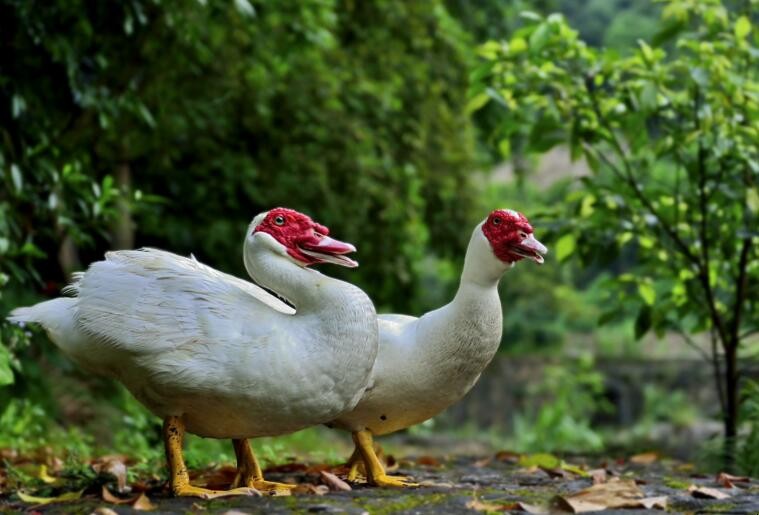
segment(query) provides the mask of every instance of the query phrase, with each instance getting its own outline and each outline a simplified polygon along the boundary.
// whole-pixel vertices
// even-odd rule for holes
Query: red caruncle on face
[[[323,237],[329,235],[329,229],[315,222],[309,217],[297,211],[285,208],[276,208],[270,210],[262,222],[255,228],[254,232],[265,232],[269,234],[285,247],[289,255],[295,259],[305,264],[311,264],[319,261],[301,252],[299,246],[307,244],[316,244]]]
[[[482,227],[482,231],[490,243],[496,257],[507,263],[512,263],[521,260],[524,256],[514,253],[513,249],[519,247],[524,238],[533,233],[533,229],[526,217],[522,214],[514,211],[502,209],[497,209],[490,213],[486,221]]]

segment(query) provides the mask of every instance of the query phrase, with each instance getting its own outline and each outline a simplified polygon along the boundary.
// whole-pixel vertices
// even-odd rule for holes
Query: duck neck
[[[485,292],[497,295],[497,289],[499,281],[509,266],[495,257],[489,243],[482,233],[480,225],[474,230],[468,246],[458,290],[453,302],[455,304],[467,303],[473,295],[480,297]]]
[[[244,257],[244,261],[247,272],[254,281],[261,286],[270,290],[283,297],[294,306],[299,313],[317,311],[324,307],[332,304],[329,293],[335,293],[332,288],[326,287],[337,281],[316,271],[298,265],[266,248],[253,247],[246,250]]]

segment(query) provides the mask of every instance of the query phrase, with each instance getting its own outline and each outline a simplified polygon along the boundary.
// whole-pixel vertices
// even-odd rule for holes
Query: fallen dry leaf
[[[468,502],[466,506],[469,509],[477,511],[491,512],[498,511],[518,511],[536,514],[542,514],[549,513],[548,509],[544,507],[520,502],[506,503],[500,504],[483,501],[475,498]]]
[[[433,467],[438,467],[441,465],[439,460],[432,456],[425,455],[419,457],[415,460],[418,465]]]
[[[438,482],[431,480],[423,480],[418,483],[420,487],[421,486],[427,487],[448,488],[453,488],[456,486],[452,483],[448,482]]]
[[[192,479],[206,488],[213,490],[223,490],[229,487],[235,479],[237,474],[237,467],[229,465],[225,465],[220,467],[214,467],[199,471],[192,475]]]
[[[497,504],[488,502],[484,502],[480,500],[475,498],[466,503],[466,507],[471,510],[488,512],[501,511],[506,511],[504,507],[506,505]]]
[[[264,473],[285,473],[302,472],[308,470],[308,465],[301,463],[296,463],[288,463],[267,467],[264,471]]]
[[[400,465],[397,459],[392,455],[387,455],[382,458],[385,464],[385,472],[393,472],[399,469]]]
[[[542,514],[549,513],[549,511],[546,507],[520,502],[516,502],[518,503],[514,503],[512,511],[523,511],[528,513],[537,514]]]
[[[293,494],[304,494],[322,496],[327,494],[330,490],[328,486],[324,485],[316,485],[309,483],[299,483],[292,491]]]
[[[511,463],[516,463],[521,459],[521,454],[511,451],[503,450],[496,453],[495,456],[495,460]]]
[[[654,452],[647,452],[645,453],[637,454],[630,457],[629,460],[630,463],[641,465],[649,465],[659,460],[659,455]]]
[[[47,498],[32,496],[20,491],[16,493],[23,502],[31,504],[40,505],[77,500],[82,497],[83,490],[73,492],[68,492],[52,498]]]
[[[155,506],[145,494],[146,493],[141,493],[134,501],[131,505],[134,510],[141,511],[150,511],[155,509]]]
[[[717,483],[727,488],[734,488],[736,483],[751,483],[751,478],[744,476],[735,476],[721,471],[718,475],[716,479]]]
[[[91,467],[98,475],[109,475],[114,477],[117,482],[117,490],[119,493],[123,493],[127,492],[127,469],[124,456],[120,455],[108,455],[100,458],[92,462]]]
[[[718,489],[694,485],[690,485],[688,488],[688,492],[690,492],[692,496],[697,498],[716,499],[725,499],[731,497],[730,495],[719,490]]]
[[[667,496],[645,498],[643,493],[632,480],[621,480],[617,478],[613,478],[605,483],[597,484],[570,495],[557,496],[556,501],[560,508],[576,513],[599,511],[606,509],[623,508],[644,508],[649,509],[653,508],[666,509]]]
[[[103,500],[109,503],[118,505],[123,504],[129,504],[136,500],[138,496],[133,497],[124,499],[116,496],[111,493],[104,484],[101,489],[101,496]]]
[[[546,473],[549,477],[556,478],[562,478],[566,479],[575,477],[574,475],[568,471],[559,467],[552,468],[542,467],[537,467],[541,470]]]
[[[320,472],[321,479],[331,490],[336,491],[351,491],[352,489],[350,485],[335,475],[329,472],[325,471]]]
[[[92,515],[119,515],[115,511],[109,508],[105,507],[97,507],[92,513]]]
[[[477,468],[483,468],[487,466],[491,463],[492,459],[491,457],[486,457],[475,461],[472,465],[473,466]]]
[[[601,484],[607,482],[607,473],[606,469],[594,469],[587,472],[591,477],[593,481],[593,484]]]

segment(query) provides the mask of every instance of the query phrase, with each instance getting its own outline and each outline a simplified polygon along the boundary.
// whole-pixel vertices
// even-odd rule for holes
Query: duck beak
[[[544,264],[544,255],[548,252],[547,248],[535,238],[533,234],[529,234],[526,238],[523,239],[521,243],[512,247],[512,252],[524,258],[530,259],[539,264]]]
[[[350,268],[354,268],[358,266],[358,262],[344,255],[356,251],[356,248],[352,244],[340,241],[327,236],[321,235],[318,239],[316,238],[310,241],[298,243],[299,248],[302,253],[321,262],[331,263]]]

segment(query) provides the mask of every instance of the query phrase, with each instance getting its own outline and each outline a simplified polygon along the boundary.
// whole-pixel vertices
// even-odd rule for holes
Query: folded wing
[[[210,268],[193,259],[154,249],[108,252],[104,261],[96,262],[69,287],[69,291],[78,295],[77,324],[82,332],[101,342],[130,352],[143,353],[161,352],[177,347],[213,345],[227,341],[269,341],[264,337],[284,325],[284,319],[294,314],[294,309],[254,284]]]

